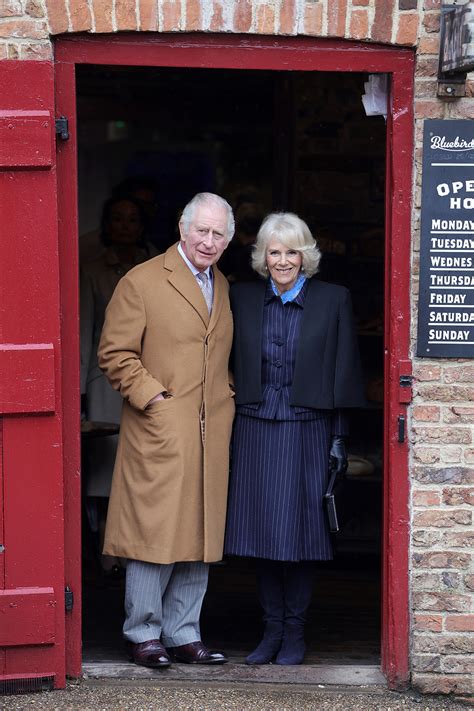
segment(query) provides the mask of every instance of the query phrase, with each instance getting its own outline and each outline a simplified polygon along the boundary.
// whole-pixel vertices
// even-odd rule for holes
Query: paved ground
[[[466,711],[467,703],[445,697],[422,697],[414,692],[401,693],[389,692],[384,688],[372,687],[368,689],[345,687],[300,687],[293,685],[251,684],[253,685],[179,684],[147,682],[88,680],[77,683],[70,683],[66,690],[5,697],[0,698],[0,709],[37,711],[43,709],[76,709],[98,711],[104,709],[144,711],[343,711]]]

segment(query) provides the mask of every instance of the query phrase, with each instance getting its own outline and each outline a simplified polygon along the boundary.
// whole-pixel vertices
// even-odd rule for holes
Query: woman
[[[321,255],[306,223],[293,213],[274,213],[265,219],[259,231],[252,259],[253,267],[265,280],[236,284],[230,291],[235,326],[233,357],[237,412],[234,428],[232,473],[230,483],[225,551],[229,555],[247,556],[257,559],[257,579],[259,599],[263,609],[265,627],[262,641],[246,660],[248,664],[265,664],[276,658],[276,664],[301,664],[304,656],[304,622],[312,591],[312,561],[332,559],[331,540],[322,505],[330,464],[343,474],[347,466],[344,439],[348,431],[344,408],[361,407],[364,402],[358,354],[353,326],[350,295],[347,289],[314,279]]]
[[[84,413],[88,420],[119,424],[122,402],[120,394],[113,389],[97,364],[97,348],[104,320],[106,307],[120,278],[134,266],[157,254],[156,249],[145,241],[147,218],[141,203],[135,197],[120,197],[107,199],[102,212],[100,237],[103,249],[100,255],[86,264],[81,271],[80,315],[81,337],[81,395]],[[102,544],[108,500],[116,452],[118,435],[89,439],[86,453],[88,468],[86,487],[87,496],[92,498],[94,506],[88,505],[89,514],[94,513],[93,528],[98,528]],[[109,556],[102,556],[103,571],[113,577],[122,575],[117,560]]]

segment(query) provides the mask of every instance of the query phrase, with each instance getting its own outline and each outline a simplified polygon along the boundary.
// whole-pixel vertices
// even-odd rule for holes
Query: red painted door
[[[60,378],[59,268],[58,264],[53,69],[51,62],[2,61],[0,65],[0,86],[4,89],[0,119],[0,349],[0,534],[0,689],[15,690],[65,686],[64,524],[61,403]]]

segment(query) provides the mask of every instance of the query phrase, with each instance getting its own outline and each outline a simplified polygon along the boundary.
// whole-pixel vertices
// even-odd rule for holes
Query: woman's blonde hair
[[[264,277],[268,276],[268,269],[266,263],[266,252],[268,243],[273,239],[277,240],[287,247],[299,252],[302,257],[302,270],[308,278],[317,273],[322,254],[306,223],[294,213],[286,212],[270,213],[264,220],[258,233],[256,242],[253,248],[252,259],[252,267],[259,274]]]

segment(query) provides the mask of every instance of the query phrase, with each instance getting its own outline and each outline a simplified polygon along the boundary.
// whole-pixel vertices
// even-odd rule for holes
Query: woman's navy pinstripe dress
[[[279,297],[275,296],[269,282],[265,296],[262,336],[262,402],[238,406],[234,426],[225,547],[225,554],[285,561],[323,560],[332,559],[332,545],[322,505],[322,499],[327,483],[330,441],[331,435],[346,435],[345,417],[339,410],[329,411],[289,406],[289,396],[308,281],[296,298],[284,305]]]

